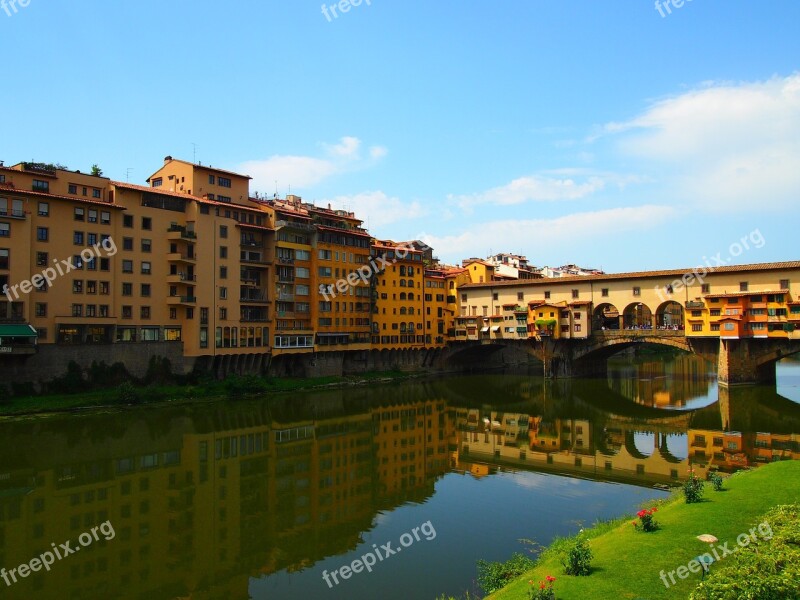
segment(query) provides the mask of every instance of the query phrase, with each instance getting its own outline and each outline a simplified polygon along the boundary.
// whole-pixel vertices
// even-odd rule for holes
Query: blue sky
[[[82,171],[97,162],[111,178],[142,184],[168,154],[196,160],[253,175],[252,191],[300,194],[306,200],[355,210],[378,238],[428,240],[440,258],[451,261],[502,251],[526,254],[535,265],[580,264],[615,271],[694,266],[715,254],[732,263],[800,259],[791,243],[796,227],[791,219],[800,204],[800,5],[797,1],[689,0],[660,13],[653,2],[413,0],[372,0],[326,19],[319,0],[212,2],[205,0],[59,3],[31,0],[28,6],[0,10],[0,45],[4,58],[0,100],[3,111],[0,158],[8,164],[30,159],[62,163]],[[757,230],[765,243],[731,254],[732,245]]]

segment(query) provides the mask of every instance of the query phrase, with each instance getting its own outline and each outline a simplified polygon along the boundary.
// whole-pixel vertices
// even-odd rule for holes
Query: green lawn
[[[736,537],[759,524],[759,517],[775,505],[795,503],[800,499],[800,461],[787,461],[763,466],[751,471],[741,472],[725,480],[726,491],[714,492],[710,484],[706,484],[704,502],[686,505],[681,494],[661,505],[655,516],[662,529],[651,533],[637,533],[629,520],[613,529],[596,534],[590,533],[590,546],[594,554],[592,575],[585,577],[565,576],[558,557],[546,552],[538,566],[488,598],[495,600],[526,600],[530,579],[536,584],[548,574],[558,578],[554,586],[558,600],[611,599],[634,599],[687,598],[702,576],[691,572],[685,581],[675,575],[676,584],[667,589],[660,578],[660,571],[673,571],[709,549],[708,545],[695,539],[698,534],[709,533],[719,538],[719,545],[729,541],[729,548],[737,547]]]

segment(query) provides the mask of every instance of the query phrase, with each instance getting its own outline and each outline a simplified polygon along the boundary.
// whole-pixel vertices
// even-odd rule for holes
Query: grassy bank
[[[214,401],[222,398],[254,396],[264,394],[275,394],[303,390],[322,389],[400,380],[424,376],[429,373],[412,373],[397,371],[370,372],[352,376],[340,376],[301,378],[231,377],[224,381],[209,381],[194,385],[156,385],[136,386],[124,384],[117,388],[83,391],[72,394],[57,394],[14,397],[0,403],[0,416],[8,417],[99,409],[112,409],[135,405],[172,405],[185,402]]]
[[[652,533],[638,533],[631,523],[632,517],[584,531],[594,556],[591,575],[583,577],[565,575],[561,559],[572,540],[565,539],[557,540],[543,552],[536,566],[488,598],[495,600],[527,600],[530,580],[537,584],[549,575],[556,577],[555,587],[556,597],[560,600],[595,598],[624,599],[648,599],[687,598],[701,580],[701,575],[692,573],[684,580],[675,575],[676,583],[667,589],[660,577],[662,570],[667,573],[687,564],[695,557],[709,550],[709,545],[696,540],[696,536],[707,533],[717,536],[720,545],[728,542],[730,549],[737,547],[737,537],[760,523],[759,518],[775,505],[795,503],[800,499],[800,461],[787,461],[763,466],[753,471],[741,472],[725,480],[725,490],[717,493],[707,484],[703,502],[686,505],[681,493],[660,504],[656,517],[662,528]],[[725,566],[726,557],[711,567],[712,571]]]

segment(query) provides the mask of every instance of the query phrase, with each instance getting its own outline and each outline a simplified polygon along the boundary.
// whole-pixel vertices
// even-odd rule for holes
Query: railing
[[[0,209],[0,217],[18,218],[23,219],[25,218],[25,210],[9,209],[11,210],[5,209]]]
[[[595,329],[592,333],[592,337],[599,338],[612,339],[616,338],[637,337],[685,337],[685,329],[676,330],[670,329],[645,329],[597,330]]]
[[[260,303],[264,302],[268,302],[266,294],[262,293],[260,294],[245,294],[240,297],[240,302],[256,302]]]
[[[281,257],[279,256],[277,261],[283,264],[294,264],[295,260],[294,258],[285,257]]]
[[[177,232],[180,233],[182,238],[191,239],[196,239],[196,235],[195,232],[188,230],[185,226],[171,225],[166,232],[171,233]]]

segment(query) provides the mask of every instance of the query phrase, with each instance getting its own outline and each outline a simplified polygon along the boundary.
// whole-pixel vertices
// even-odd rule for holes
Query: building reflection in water
[[[436,481],[451,470],[486,478],[499,469],[513,468],[648,485],[676,483],[693,465],[702,477],[714,468],[725,471],[800,456],[800,406],[765,389],[719,390],[719,401],[694,412],[669,411],[631,400],[625,389],[589,381],[545,383],[540,379],[521,376],[482,376],[378,388],[334,391],[277,400],[2,423],[0,433],[0,565],[10,569],[109,519],[117,535],[56,563],[51,573],[37,572],[2,591],[10,598],[55,597],[246,598],[251,578],[306,569],[325,557],[350,552],[375,525],[376,517],[408,502],[423,502],[434,494]],[[675,402],[685,402],[702,379],[697,378]]]

